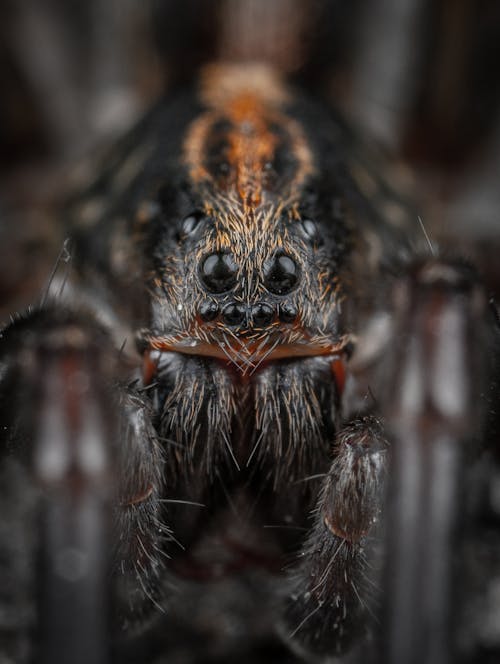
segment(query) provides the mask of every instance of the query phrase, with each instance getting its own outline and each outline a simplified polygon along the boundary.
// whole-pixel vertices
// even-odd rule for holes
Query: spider
[[[498,572],[495,503],[488,493],[498,482],[497,462],[485,443],[494,439],[499,317],[473,266],[463,260],[442,256],[423,237],[417,211],[391,189],[340,117],[299,91],[267,64],[221,62],[204,67],[194,86],[156,105],[116,147],[91,185],[67,210],[72,243],[65,243],[42,305],[7,324],[1,337],[1,411],[5,450],[1,488],[6,507],[1,531],[4,604],[12,616],[1,634],[2,655],[12,661],[62,662],[254,661],[263,656],[285,661],[473,662],[488,655],[475,614],[492,592],[488,579]]]

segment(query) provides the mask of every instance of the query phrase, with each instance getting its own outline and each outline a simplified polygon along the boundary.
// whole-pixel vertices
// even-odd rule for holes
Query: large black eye
[[[236,285],[237,266],[231,254],[220,252],[206,256],[202,261],[200,271],[200,276],[203,283],[209,292],[216,293],[221,293],[231,289]]]
[[[273,293],[281,295],[288,293],[296,287],[299,275],[299,268],[293,259],[286,254],[280,253],[275,255],[264,263],[263,269],[264,277],[264,282],[267,289]]]

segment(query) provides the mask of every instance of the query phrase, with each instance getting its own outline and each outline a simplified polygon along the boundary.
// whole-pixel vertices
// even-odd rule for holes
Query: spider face
[[[231,360],[240,371],[254,370],[263,363],[279,359],[340,353],[345,345],[338,314],[342,297],[339,286],[338,263],[331,260],[338,247],[325,243],[318,226],[305,212],[305,199],[317,198],[312,182],[316,168],[312,149],[301,127],[285,109],[287,93],[272,71],[261,66],[248,66],[242,79],[232,66],[220,66],[206,70],[201,87],[201,97],[207,108],[186,128],[182,160],[186,170],[186,191],[199,211],[189,213],[180,223],[179,243],[175,245],[161,239],[161,227],[158,231],[164,256],[158,256],[159,267],[153,277],[154,333],[148,337],[149,348]],[[345,220],[321,218],[322,227],[335,222],[338,232],[345,232]],[[171,206],[159,224],[175,223],[178,210]]]

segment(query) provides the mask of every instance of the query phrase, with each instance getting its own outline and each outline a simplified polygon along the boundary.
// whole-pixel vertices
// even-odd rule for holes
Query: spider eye
[[[264,327],[271,324],[275,314],[275,309],[265,302],[262,302],[257,304],[252,307],[252,320],[254,325],[258,327]]]
[[[270,292],[281,295],[288,293],[296,287],[299,275],[299,268],[293,259],[288,254],[279,253],[266,261],[263,268],[264,278],[264,283],[266,287]]]
[[[200,276],[204,285],[209,292],[216,293],[221,293],[231,289],[236,285],[237,266],[231,254],[222,252],[218,252],[208,255],[203,259],[200,270]]]
[[[202,320],[208,322],[213,321],[217,316],[219,312],[219,308],[217,304],[213,301],[207,300],[201,304],[199,310],[199,314]]]
[[[300,227],[303,235],[308,241],[313,242],[318,246],[322,244],[323,240],[319,232],[317,223],[310,219],[306,218],[300,222]]]
[[[301,221],[301,227],[304,234],[307,238],[312,239],[316,239],[318,232],[316,223],[310,219],[305,219]]]
[[[192,235],[196,230],[199,226],[204,217],[203,213],[199,212],[194,212],[183,219],[182,226],[182,235]]]
[[[291,303],[282,303],[279,307],[279,317],[282,322],[289,323],[294,322],[298,315],[298,311],[295,305]]]
[[[245,320],[246,312],[244,306],[240,304],[236,303],[230,303],[223,309],[223,318],[225,322],[229,325],[233,326],[242,324]]]

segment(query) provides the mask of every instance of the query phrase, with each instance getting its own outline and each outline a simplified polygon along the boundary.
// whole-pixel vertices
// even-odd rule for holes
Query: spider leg
[[[37,662],[86,663],[106,664],[111,659],[112,607],[123,598],[126,587],[126,602],[141,607],[138,597],[146,595],[158,564],[152,552],[158,541],[156,473],[152,426],[140,395],[119,386],[120,375],[119,356],[107,334],[95,322],[77,314],[48,307],[17,320],[3,330],[0,346],[0,411],[3,445],[0,471],[4,480],[0,491],[6,514],[11,515],[1,535],[0,573],[2,578],[1,614],[18,616],[0,628],[0,653],[19,663],[35,657]],[[134,468],[137,461],[137,472],[122,479],[121,468]],[[34,632],[34,652],[26,650]],[[111,585],[113,570],[118,583]]]
[[[376,591],[369,552],[373,540],[371,536],[381,508],[384,471],[386,463],[386,442],[378,419],[373,416],[365,416],[350,423],[338,435],[335,446],[335,458],[325,479],[316,508],[313,527],[299,555],[299,563],[292,573],[292,585],[285,611],[285,633],[295,648],[305,652],[326,655],[337,655],[346,652],[366,630],[367,619],[372,618],[376,607]]]
[[[451,662],[454,652],[452,633],[460,577],[458,573],[457,532],[463,517],[465,497],[461,488],[466,474],[467,459],[477,456],[477,432],[484,428],[493,368],[486,365],[495,348],[494,317],[475,272],[463,263],[435,259],[421,262],[395,283],[394,334],[395,353],[389,362],[381,363],[375,381],[379,389],[385,434],[378,419],[370,415],[353,421],[337,434],[333,462],[318,499],[314,525],[301,552],[298,566],[292,571],[292,587],[285,611],[286,633],[298,650],[329,656],[351,651],[346,657],[365,657],[362,635],[367,634],[371,624],[381,622],[381,661],[400,664]],[[374,525],[383,514],[382,529]],[[385,572],[378,570],[383,559]]]
[[[474,446],[484,426],[488,387],[488,361],[492,363],[494,322],[485,294],[472,269],[466,265],[436,258],[416,265],[395,286],[396,349],[386,383],[389,387],[385,399],[386,429],[391,445],[391,458],[388,476],[387,553],[384,595],[382,662],[389,664],[444,664],[455,660],[453,628],[461,579],[458,568],[464,568],[457,556],[457,545],[460,541],[459,526],[463,520],[465,499],[463,488],[468,466],[474,459]]]
[[[41,311],[14,322],[2,333],[2,413],[4,438],[2,468],[4,476],[16,471],[23,479],[7,499],[6,511],[24,504],[32,534],[23,536],[33,559],[25,563],[32,576],[30,588],[25,591],[37,599],[31,609],[37,616],[36,623],[27,628],[37,633],[36,661],[73,663],[88,661],[107,662],[109,601],[108,556],[113,476],[112,469],[116,432],[111,415],[112,397],[100,380],[109,373],[100,337],[96,338],[95,331],[66,316]],[[14,557],[28,555],[22,550],[17,550],[4,541],[1,546]]]

